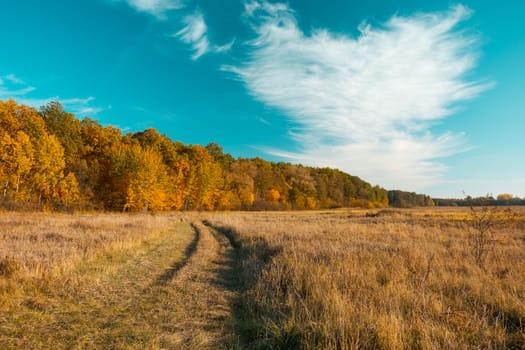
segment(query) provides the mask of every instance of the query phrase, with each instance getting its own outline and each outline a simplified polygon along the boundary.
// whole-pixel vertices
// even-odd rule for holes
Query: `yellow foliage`
[[[318,208],[318,203],[316,199],[310,196],[309,195],[306,199],[306,208],[309,209],[314,209]]]
[[[142,150],[141,146],[134,146],[130,151],[132,157],[138,161],[138,167],[129,170],[129,175],[130,179],[127,191],[126,203],[123,209],[136,210],[164,210],[168,206],[167,201],[168,197],[165,190],[166,170],[161,157],[158,153],[151,149]]]
[[[514,197],[513,196],[512,194],[504,193],[503,194],[499,194],[497,197],[498,200],[510,200]]]
[[[271,200],[275,202],[279,200],[281,196],[279,191],[275,189],[270,189],[269,193]]]
[[[76,178],[74,174],[70,172],[64,179],[59,182],[57,192],[58,192],[58,196],[62,203],[67,207],[79,199],[80,195],[78,189],[78,183]]]

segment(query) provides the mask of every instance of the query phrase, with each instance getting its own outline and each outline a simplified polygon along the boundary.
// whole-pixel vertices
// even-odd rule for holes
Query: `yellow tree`
[[[34,162],[34,152],[32,143],[28,135],[26,135],[23,131],[19,131],[16,136],[15,142],[17,146],[16,158],[16,172],[15,195],[15,201],[17,200],[20,192],[21,182],[26,179],[29,175]]]
[[[3,191],[3,196],[6,198],[9,190],[10,181],[12,180],[13,164],[12,157],[13,159],[13,141],[11,137],[8,133],[1,129],[0,130],[0,149],[2,149],[2,152],[0,152],[0,180],[2,181]]]
[[[178,160],[173,162],[169,168],[168,179],[167,184],[169,191],[169,206],[173,209],[179,210],[183,209],[187,209],[185,206],[189,194],[189,190],[188,181],[190,177],[190,164],[188,160],[182,157]]]
[[[67,208],[74,202],[79,200],[80,196],[78,188],[78,183],[75,174],[71,172],[58,183],[57,190],[58,197],[62,204]]]
[[[22,131],[18,131],[13,139],[12,137],[4,131],[0,131],[0,147],[3,151],[0,155],[0,167],[3,169],[0,171],[3,175],[3,181],[4,187],[3,194],[5,198],[10,190],[10,184],[12,184],[13,190],[13,198],[16,201],[20,192],[21,184],[30,172],[33,164],[33,148],[30,138]]]
[[[213,159],[205,148],[199,145],[192,147],[191,152],[190,165],[190,175],[188,180],[190,205],[195,209],[200,209],[213,210],[219,205],[220,199],[224,191],[224,177],[220,165]]]
[[[34,166],[32,170],[32,185],[38,196],[39,205],[43,200],[47,201],[58,195],[56,191],[58,183],[63,179],[63,171],[65,166],[64,151],[58,140],[52,134],[51,136],[44,134],[41,138],[37,140],[37,144],[35,148],[35,159]]]
[[[3,130],[10,135],[15,135],[17,131],[22,130],[22,124],[20,120],[16,117],[18,106],[15,101],[11,100],[4,102],[0,100],[0,130]]]
[[[3,196],[6,197],[8,193],[10,184],[12,180],[13,169],[14,167],[13,161],[14,155],[14,141],[8,133],[0,129],[0,148],[2,151],[0,154],[0,174],[3,186]]]
[[[514,195],[506,193],[502,193],[497,196],[497,200],[501,201],[510,200],[514,197],[512,196]]]
[[[13,137],[19,131],[23,131],[32,139],[37,139],[42,135],[47,133],[44,121],[35,108],[17,104],[14,100],[10,100],[6,102],[0,101],[0,128],[8,132]]]
[[[167,201],[167,197],[165,189],[167,172],[162,160],[162,156],[157,152],[151,148],[144,150],[138,145],[134,145],[131,150],[133,157],[137,159],[140,165],[134,172],[130,173],[130,180],[127,193],[125,209],[136,210],[164,210],[168,206]]]

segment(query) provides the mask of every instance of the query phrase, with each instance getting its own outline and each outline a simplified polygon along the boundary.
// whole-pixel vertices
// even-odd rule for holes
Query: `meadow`
[[[147,215],[95,214],[84,215],[0,213],[0,347],[5,348],[183,348],[312,349],[430,349],[525,348],[525,209],[517,208],[510,212],[463,208],[432,208],[401,210],[390,209],[282,212],[221,212]]]

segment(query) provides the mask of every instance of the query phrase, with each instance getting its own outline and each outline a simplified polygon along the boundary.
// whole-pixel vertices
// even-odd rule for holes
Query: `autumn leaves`
[[[132,211],[264,209],[311,209],[350,206],[356,203],[366,206],[384,206],[388,204],[387,192],[378,186],[374,187],[358,178],[333,169],[319,169],[284,163],[275,163],[259,159],[235,159],[214,142],[205,147],[176,142],[152,129],[123,135],[120,129],[110,126],[103,126],[88,117],[80,121],[56,102],[52,102],[38,110],[11,101],[0,102],[0,207],[33,208]]]
[[[23,106],[19,106],[12,101],[5,103],[0,102],[0,157],[0,178],[2,186],[2,195],[4,200],[10,200],[16,203],[42,202],[55,201],[67,206],[78,198],[78,185],[74,173],[65,173],[64,150],[57,138],[53,135],[49,135],[46,131],[44,122],[35,110]]]

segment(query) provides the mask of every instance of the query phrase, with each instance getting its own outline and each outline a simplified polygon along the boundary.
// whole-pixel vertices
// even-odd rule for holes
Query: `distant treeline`
[[[405,208],[433,206],[506,206],[525,205],[525,198],[514,197],[512,194],[499,194],[496,198],[490,195],[478,197],[467,196],[461,199],[448,198],[444,199],[440,198],[432,198],[427,195],[395,190],[390,190],[388,194],[389,205],[393,207]]]
[[[274,163],[259,158],[251,159],[235,158],[224,153],[219,145],[212,143],[204,147],[176,142],[152,129],[124,135],[120,129],[110,126],[104,127],[94,120],[87,118],[79,120],[55,101],[38,110],[10,101],[0,103],[0,206],[13,209],[32,208],[128,211],[195,210],[237,210],[314,209],[344,207],[386,207],[389,202],[389,192],[378,186],[373,186],[359,178],[334,169],[308,167],[286,163]],[[394,196],[391,204],[406,201]]]
[[[389,190],[388,193],[388,197],[389,205],[394,207],[403,208],[419,207],[434,206],[434,201],[429,196],[422,194],[417,194],[413,192],[409,192],[397,190]]]
[[[463,199],[440,199],[436,198],[434,201],[436,206],[506,206],[525,205],[525,198],[514,197],[509,194],[500,194],[495,198],[491,196],[487,196],[479,197],[474,198],[469,196]]]

